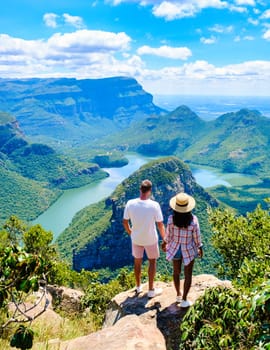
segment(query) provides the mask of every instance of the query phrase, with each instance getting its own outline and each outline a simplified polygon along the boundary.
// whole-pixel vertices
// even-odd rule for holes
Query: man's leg
[[[149,263],[148,270],[148,278],[149,286],[149,290],[154,290],[154,280],[156,272],[156,259],[148,259]]]
[[[180,290],[180,282],[181,264],[181,259],[177,259],[173,260],[173,278],[174,284],[177,294],[177,296],[179,296],[181,295]]]
[[[187,296],[191,286],[192,280],[192,274],[193,270],[194,260],[188,264],[188,265],[184,267],[184,274],[185,276],[184,285],[183,300],[186,300]]]
[[[134,270],[136,285],[136,287],[139,287],[141,284],[141,272],[142,260],[144,259],[140,258],[134,258]]]

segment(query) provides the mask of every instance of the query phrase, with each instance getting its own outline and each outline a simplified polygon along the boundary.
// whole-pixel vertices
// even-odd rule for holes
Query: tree
[[[270,274],[270,253],[269,249],[270,235],[270,221],[269,210],[263,210],[259,204],[254,211],[246,214],[246,216],[236,216],[234,212],[230,210],[225,210],[217,209],[209,211],[209,220],[213,230],[212,241],[213,245],[223,258],[223,263],[218,266],[220,275],[226,278],[232,279],[234,283],[250,288],[266,279]]]
[[[207,290],[204,294],[186,314],[181,325],[182,335],[181,349],[205,349],[209,350],[224,349],[235,349],[266,350],[270,349],[270,253],[269,249],[270,235],[270,221],[269,210],[263,210],[259,204],[256,209],[245,216],[237,216],[233,211],[217,209],[209,210],[209,220],[213,229],[212,243],[222,257],[223,263],[219,266],[220,274],[224,277],[232,279],[234,289],[223,289],[219,287]]]
[[[43,257],[40,253],[43,248],[37,249],[36,236],[31,228],[28,232],[26,225],[21,222],[18,218],[12,216],[6,223],[0,234],[0,308],[5,309],[7,316],[0,323],[0,328],[1,334],[10,324],[19,323],[20,325],[12,336],[10,344],[22,349],[27,349],[32,347],[33,337],[33,332],[30,327],[25,327],[24,323],[31,322],[47,309],[49,303],[46,290],[46,275],[49,270],[49,265],[48,256]],[[26,301],[30,294],[38,291],[40,292],[34,304],[28,307]],[[33,316],[29,316],[29,311],[35,309],[38,304],[44,307]],[[23,242],[24,238],[26,239],[26,246],[18,245]],[[31,246],[30,243],[30,238],[31,232],[33,233]],[[13,304],[12,308],[8,308],[8,304]],[[39,226],[37,232],[41,233]]]

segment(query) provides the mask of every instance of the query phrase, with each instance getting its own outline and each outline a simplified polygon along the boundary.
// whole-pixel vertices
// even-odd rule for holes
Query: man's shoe
[[[138,294],[142,293],[142,290],[143,292],[142,286],[137,286],[135,289],[135,293]]]
[[[186,300],[182,300],[181,305],[180,303],[180,307],[185,308],[190,307],[192,304],[192,302]]]
[[[163,288],[156,288],[152,290],[149,290],[147,296],[148,294],[148,298],[153,298],[159,295],[161,295],[163,290],[161,289]]]

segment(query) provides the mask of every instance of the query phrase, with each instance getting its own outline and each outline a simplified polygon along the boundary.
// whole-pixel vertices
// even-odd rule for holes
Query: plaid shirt
[[[184,265],[188,265],[198,254],[198,248],[202,246],[200,231],[199,223],[197,217],[193,214],[193,219],[190,225],[186,228],[179,228],[173,224],[173,217],[171,214],[168,219],[166,230],[166,234],[165,239],[167,243],[167,247],[166,256],[167,260],[171,261],[175,255],[181,244],[181,249]]]

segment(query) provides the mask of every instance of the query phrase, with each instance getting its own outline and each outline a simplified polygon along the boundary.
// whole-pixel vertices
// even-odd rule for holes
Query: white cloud
[[[162,3],[156,6],[154,6],[153,10],[153,14],[157,17],[163,17],[167,20],[173,20],[175,19],[194,16],[195,14],[198,10],[192,3],[188,4],[177,4],[179,3],[174,4],[171,2],[167,1],[163,1]]]
[[[235,0],[236,5],[245,5],[256,6],[255,0]]]
[[[243,38],[243,39],[248,41],[252,41],[256,39],[252,36],[248,35]]]
[[[243,13],[249,12],[248,11],[246,7],[238,6],[231,5],[231,6],[229,7],[230,11],[234,12]]]
[[[63,16],[65,23],[70,25],[78,29],[80,29],[84,27],[83,19],[81,17],[77,16],[73,16],[66,13],[64,13]]]
[[[172,59],[178,59],[185,60],[189,58],[192,54],[191,50],[186,47],[170,47],[165,45],[158,48],[154,48],[147,46],[143,46],[138,49],[137,52],[140,55],[152,55],[169,58]]]
[[[160,56],[184,59],[185,55],[181,56],[181,51],[175,50],[184,48],[167,47],[163,52],[161,48],[142,47],[138,50],[138,54],[132,54],[129,48],[132,39],[124,33],[118,33],[83,30],[79,30],[75,32],[63,34],[58,33],[52,36],[47,40],[28,40],[12,37],[6,34],[0,35],[0,74],[1,78],[46,77],[101,78],[121,75],[135,77],[146,90],[152,93],[161,93],[179,94],[183,93],[196,94],[233,94],[262,95],[270,91],[270,61],[250,61],[239,64],[224,65],[219,67],[206,61],[187,62],[183,64],[178,64],[173,67],[169,66],[157,69],[149,69],[139,53],[146,54],[147,52]],[[270,40],[270,29],[264,33],[265,39]],[[187,57],[192,52],[187,50]]]
[[[129,48],[129,44],[131,40],[129,36],[122,32],[117,34],[110,32],[85,30],[79,30],[75,32],[62,34],[60,33],[54,34],[48,41],[48,47],[54,48],[58,51],[79,53],[86,53],[97,52],[101,53],[122,50],[126,50]]]
[[[255,26],[259,25],[259,21],[256,19],[248,18],[248,22],[253,25]]]
[[[210,7],[220,9],[225,8],[229,5],[226,1],[218,0],[204,0],[196,1],[198,0],[182,1],[163,1],[161,2],[157,1],[153,9],[153,14],[158,17],[162,17],[168,20],[172,20],[186,17],[190,17],[194,16],[203,9]]]
[[[147,71],[147,77],[142,82],[144,88],[153,93],[159,94],[163,93],[168,94],[178,94],[223,95],[251,95],[249,96],[264,95],[270,89],[270,61],[252,61],[244,62],[240,64],[217,67],[205,61],[197,61],[192,63],[186,63],[180,67],[168,67],[158,71]]]
[[[211,36],[210,38],[201,37],[200,40],[201,43],[206,44],[213,44],[217,42],[217,38],[215,36]]]
[[[70,25],[77,29],[82,29],[84,26],[83,20],[81,17],[77,16],[73,16],[67,13],[61,14],[63,15],[58,15],[54,13],[47,13],[43,15],[43,20],[46,26],[53,28],[57,28],[61,24],[65,24]]]
[[[223,26],[219,24],[217,24],[214,26],[209,28],[209,30],[217,33],[229,33],[233,32],[234,28],[232,25],[228,26]]]
[[[124,52],[129,49],[129,44],[131,40],[125,33],[115,33],[98,31],[80,30],[75,32],[63,34],[57,33],[50,37],[47,41],[43,40],[27,40],[11,37],[4,34],[0,35],[0,67],[1,65],[0,76],[10,75],[10,65],[12,65],[12,74],[15,76],[37,76],[46,75],[53,76],[58,75],[69,76],[73,74],[76,76],[81,74],[82,67],[93,67],[97,65],[102,69],[102,64],[106,65],[113,60],[115,54]]]
[[[53,13],[46,13],[45,15],[44,13],[43,20],[46,26],[53,28],[56,28],[57,26],[57,19],[59,16]]]
[[[270,29],[269,29],[263,34],[263,38],[267,40],[270,40]]]
[[[270,17],[270,9],[269,9],[265,11],[264,11],[262,15],[259,17],[262,19],[269,19]]]

